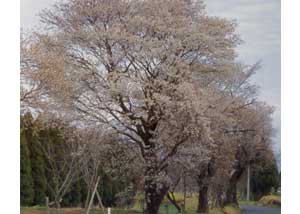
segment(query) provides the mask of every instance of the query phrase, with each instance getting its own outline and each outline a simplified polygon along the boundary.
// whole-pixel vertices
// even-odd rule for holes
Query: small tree
[[[81,139],[79,134],[75,132],[76,129],[65,124],[60,120],[54,118],[46,123],[41,118],[41,122],[43,125],[39,132],[40,138],[40,145],[42,149],[43,153],[45,157],[46,163],[45,167],[48,180],[47,182],[50,195],[53,200],[52,204],[54,203],[56,207],[58,213],[60,213],[60,209],[63,198],[70,190],[70,186],[74,184],[79,178],[78,174],[79,172],[77,165],[80,164],[82,150],[80,146]]]

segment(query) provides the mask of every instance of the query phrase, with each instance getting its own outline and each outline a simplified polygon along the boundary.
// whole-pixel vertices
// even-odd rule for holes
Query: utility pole
[[[247,196],[247,201],[250,201],[250,163],[247,168],[247,195],[246,198]]]

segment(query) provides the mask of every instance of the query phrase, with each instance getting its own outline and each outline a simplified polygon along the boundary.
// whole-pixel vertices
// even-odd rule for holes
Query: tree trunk
[[[156,155],[154,145],[151,145],[150,148],[149,148],[145,151],[144,156],[146,163],[146,168],[144,174],[144,179],[145,177],[144,183],[145,203],[146,207],[145,210],[145,214],[158,214],[159,208],[165,195],[166,195],[169,189],[169,185],[165,179],[166,174],[162,171],[161,164],[159,160]]]
[[[144,188],[145,193],[145,197],[146,205],[145,214],[158,214],[159,208],[164,197],[167,194],[168,188],[165,184],[161,183],[158,182],[157,179],[156,179],[150,176],[146,177]]]
[[[224,207],[224,193],[222,189],[218,187],[213,187],[212,190],[213,194],[211,196],[211,207],[215,208],[216,207]]]
[[[199,191],[198,204],[197,213],[205,213],[207,211],[208,205],[208,187],[206,186],[201,186],[199,187]]]
[[[214,206],[219,207],[224,207],[224,201],[222,197],[223,194],[225,194],[221,191],[219,191],[218,195],[217,193],[216,201],[216,205]]]
[[[50,212],[49,205],[49,197],[46,196],[46,206],[47,214],[51,213]]]
[[[228,205],[229,204],[238,206],[237,195],[237,184],[245,169],[246,168],[240,167],[238,168],[237,168],[231,177],[229,181],[229,183],[228,187],[226,191],[226,197],[224,203],[224,205]]]
[[[145,173],[145,180],[144,187],[145,195],[146,207],[145,214],[158,214],[159,207],[164,197],[167,193],[169,189],[169,185],[168,187],[167,184],[164,180],[164,176],[158,169],[156,161],[152,159],[153,160],[149,159]]]
[[[61,212],[61,208],[59,200],[55,200],[56,212],[56,214],[60,214]]]
[[[226,194],[225,205],[231,204],[234,205],[238,205],[237,198],[237,190],[236,185],[237,187],[237,181],[231,181],[227,189]]]

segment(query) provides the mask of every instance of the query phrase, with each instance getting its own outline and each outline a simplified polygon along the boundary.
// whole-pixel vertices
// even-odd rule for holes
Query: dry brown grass
[[[48,214],[45,208],[36,208],[32,207],[34,208],[21,208],[21,214]],[[84,209],[80,208],[62,208],[61,210],[61,214],[83,214],[85,213]],[[56,214],[56,209],[54,208],[50,208],[50,214]]]
[[[271,207],[275,207],[273,206],[280,207],[281,205],[281,198],[280,196],[272,195],[268,195],[263,197],[259,200],[259,203],[258,201],[259,205]]]

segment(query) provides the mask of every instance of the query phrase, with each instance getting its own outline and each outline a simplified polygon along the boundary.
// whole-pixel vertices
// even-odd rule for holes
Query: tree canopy
[[[193,1],[185,0],[69,0],[54,4],[53,9],[46,9],[40,14],[42,30],[36,30],[22,39],[21,51],[21,67],[23,80],[21,103],[24,109],[29,106],[39,112],[55,115],[66,123],[77,126],[78,131],[63,131],[73,143],[82,141],[97,142],[103,146],[100,150],[94,150],[113,157],[113,151],[122,151],[124,155],[118,165],[107,165],[112,170],[133,172],[135,167],[140,172],[135,179],[142,179],[146,205],[146,214],[156,214],[162,201],[176,181],[171,169],[177,168],[197,179],[202,195],[207,194],[209,183],[213,183],[210,191],[219,205],[226,203],[236,203],[236,184],[247,166],[267,158],[266,151],[270,149],[272,131],[271,120],[272,108],[265,103],[257,101],[257,87],[249,81],[261,64],[247,65],[237,62],[236,47],[242,42],[236,30],[236,21],[210,16],[205,12],[205,4],[200,0]],[[94,164],[91,169],[98,171],[96,166],[101,159],[95,151],[95,158],[80,159],[87,170]],[[100,136],[105,140],[107,136],[101,135],[104,131],[109,133],[110,143],[106,145],[103,140],[90,136]],[[86,178],[86,182],[93,181],[98,177]],[[74,161],[72,154],[68,160]],[[202,201],[207,205],[205,196]],[[112,142],[122,142],[117,145]]]

